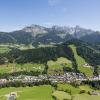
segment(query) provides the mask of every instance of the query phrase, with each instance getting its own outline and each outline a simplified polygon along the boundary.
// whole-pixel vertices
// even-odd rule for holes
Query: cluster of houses
[[[4,84],[7,83],[7,79],[0,79],[0,84]]]
[[[12,79],[0,79],[0,84],[4,84],[8,82],[14,82],[19,81],[25,83],[30,83],[35,82],[33,83],[37,82],[41,82],[45,80],[47,80],[53,82],[63,82],[70,83],[74,81],[85,81],[90,80],[91,81],[96,80],[100,80],[100,74],[98,77],[94,77],[88,78],[83,74],[81,73],[67,72],[65,73],[63,74],[65,75],[48,75],[50,76],[45,75],[33,76],[23,76],[21,75],[17,77],[13,77]]]
[[[68,72],[63,75],[59,75],[61,76],[58,75],[55,75],[49,76],[49,80],[55,82],[65,82],[70,83],[76,80],[80,80],[81,82],[82,79],[85,80],[85,78],[84,74],[80,73]]]
[[[92,95],[96,95],[100,96],[100,92],[93,91],[89,91],[89,94]]]
[[[92,66],[90,66],[90,65],[86,63],[86,64],[83,65],[83,67],[92,68]]]
[[[0,84],[4,84],[8,82],[13,82],[20,81],[24,83],[28,83],[39,82],[46,80],[50,81],[54,83],[57,82],[59,82],[64,83],[62,82],[70,83],[74,81],[83,81],[87,80],[85,81],[89,80],[93,81],[94,80],[100,80],[100,74],[98,77],[94,77],[88,78],[83,74],[81,73],[67,72],[65,73],[63,74],[65,75],[50,75],[48,76],[46,75],[32,76],[21,75],[17,77],[14,77],[10,79],[0,79]],[[17,93],[15,92],[11,92],[10,94],[6,95],[7,99],[8,100],[16,100],[17,96]],[[95,91],[92,91],[88,93],[91,95],[100,95],[100,93]]]

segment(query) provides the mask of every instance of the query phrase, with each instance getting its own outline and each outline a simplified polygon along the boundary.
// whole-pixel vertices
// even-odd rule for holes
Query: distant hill
[[[58,26],[52,26],[51,28],[47,28],[42,26],[36,25],[31,25],[26,27],[21,30],[10,32],[6,33],[8,32],[0,32],[0,43],[8,43],[23,44],[31,44],[35,45],[42,44],[55,44],[65,42],[72,39],[78,39],[82,40],[86,42],[93,43],[100,43],[100,32],[94,31],[89,29],[85,29],[78,26],[74,27]]]

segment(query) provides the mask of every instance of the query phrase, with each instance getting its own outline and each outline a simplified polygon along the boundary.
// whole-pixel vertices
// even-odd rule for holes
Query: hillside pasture
[[[73,94],[78,94],[80,92],[80,88],[77,88],[69,84],[58,84],[57,86],[57,90],[60,91],[64,91],[70,93],[71,92]]]
[[[9,47],[3,46],[0,45],[0,53],[6,53],[10,51],[11,49]]]
[[[0,74],[9,73],[21,71],[28,71],[26,72],[32,71],[36,72],[37,71],[42,73],[44,71],[45,67],[45,65],[43,64],[29,63],[22,64],[18,64],[14,63],[16,64],[10,63],[8,64],[0,65]]]
[[[64,73],[63,68],[66,67],[66,69],[72,69],[72,62],[66,58],[62,57],[59,58],[55,61],[51,60],[47,62],[48,68],[48,74],[54,74],[58,73],[59,74],[63,74]]]
[[[74,54],[74,56],[76,60],[76,62],[78,66],[78,70],[88,76],[92,76],[93,74],[93,70],[90,65],[90,67],[85,66],[87,67],[84,67],[85,64],[89,64],[84,60],[86,59],[84,59],[80,56],[77,54],[76,46],[74,45],[70,45],[69,47],[71,48]]]
[[[77,88],[69,84],[58,84],[57,86],[57,93],[55,92],[54,91],[54,95],[57,99],[58,100],[64,100],[64,99],[67,100],[67,99],[70,100],[72,99],[64,98],[62,99],[62,97],[66,97],[64,96],[66,93],[67,98],[68,97],[72,96],[71,97],[73,96],[73,100],[99,100],[100,98],[100,96],[96,95],[89,95],[88,93],[89,91],[93,91],[100,92],[100,90],[95,90],[89,86],[87,85],[82,85],[78,87]],[[80,91],[83,91],[83,90],[86,92],[81,94]],[[58,92],[59,91],[61,91],[61,94],[59,95],[60,92]]]
[[[16,64],[16,68],[19,69],[27,71],[36,71],[43,72],[45,68],[45,65],[43,64],[31,63],[26,63],[24,64]]]
[[[74,94],[74,99],[72,100],[100,100],[100,96],[92,95],[93,96],[86,94],[76,94],[75,96]]]
[[[71,96],[67,93],[62,91],[55,91],[52,95],[58,100],[71,100]]]

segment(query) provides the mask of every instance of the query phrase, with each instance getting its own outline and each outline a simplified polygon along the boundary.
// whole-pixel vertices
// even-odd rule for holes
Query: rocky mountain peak
[[[43,34],[48,33],[46,30],[46,28],[38,25],[33,24],[30,26],[26,27],[22,29],[23,31],[32,33],[34,37],[39,34]]]

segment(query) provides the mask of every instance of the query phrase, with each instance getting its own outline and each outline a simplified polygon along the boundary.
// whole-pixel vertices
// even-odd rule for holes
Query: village
[[[21,75],[17,77],[14,77],[10,79],[3,78],[5,79],[0,79],[0,85],[3,85],[9,83],[17,83],[15,82],[29,83],[33,84],[36,83],[40,83],[41,85],[41,82],[48,81],[52,83],[70,83],[78,81],[78,82],[87,81],[99,81],[100,79],[100,75],[97,77],[93,77],[89,78],[85,76],[85,75],[81,73],[67,72],[65,73],[63,74],[65,75],[51,75],[47,76],[45,73],[45,75],[33,76]],[[17,96],[17,92],[12,92],[4,96],[8,99],[6,100],[16,100]],[[99,96],[100,94],[99,92],[93,91],[92,91],[87,92],[91,95],[95,95]]]
[[[0,85],[3,84],[9,83],[10,82],[14,82],[18,81],[24,83],[30,83],[35,82],[33,83],[40,82],[41,82],[45,80],[48,81],[55,83],[71,83],[75,81],[81,81],[79,82],[84,81],[89,81],[87,80],[92,81],[99,81],[100,79],[100,74],[99,76],[87,77],[83,74],[81,73],[67,72],[65,73],[63,74],[65,75],[51,75],[47,76],[45,73],[45,75],[33,76],[21,75],[17,77],[14,77],[10,79],[5,79],[7,78],[0,79]]]

